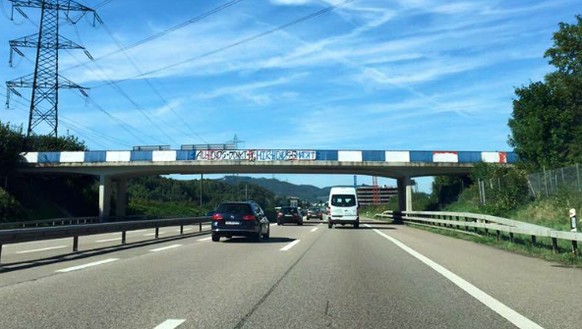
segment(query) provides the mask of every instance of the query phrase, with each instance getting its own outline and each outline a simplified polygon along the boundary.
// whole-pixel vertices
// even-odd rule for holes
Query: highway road
[[[70,254],[71,239],[39,242],[4,246],[0,278],[0,328],[134,328],[138,329],[207,328],[570,328],[582,328],[582,270],[505,252],[485,246],[399,225],[364,225],[357,230],[341,227],[330,229],[316,222],[303,225],[271,226],[271,239],[256,242],[243,238],[223,239],[218,243],[211,242],[208,233],[197,233],[197,226],[184,237],[177,235],[177,228],[161,229],[163,240],[153,243],[149,235],[153,230],[128,233],[128,247],[117,248],[119,234],[84,237],[80,242],[81,253]]]

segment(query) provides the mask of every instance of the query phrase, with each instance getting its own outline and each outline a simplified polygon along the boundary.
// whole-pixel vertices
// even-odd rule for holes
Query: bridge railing
[[[126,244],[126,232],[141,229],[155,229],[155,240],[159,237],[159,227],[180,226],[180,234],[183,234],[183,227],[189,225],[199,225],[199,231],[202,231],[202,225],[211,222],[210,217],[191,217],[153,220],[139,220],[104,223],[99,223],[72,225],[11,229],[0,230],[0,255],[1,257],[2,245],[7,244],[53,239],[68,238],[73,238],[73,252],[78,251],[78,237],[83,236],[120,232],[121,234],[121,244]]]
[[[510,241],[513,242],[516,234],[529,236],[533,245],[537,244],[537,238],[550,238],[552,242],[552,248],[555,253],[559,252],[558,240],[562,240],[569,241],[572,246],[572,252],[577,255],[578,251],[577,243],[582,240],[582,233],[559,231],[546,227],[494,216],[480,214],[453,212],[403,211],[405,212],[391,211],[387,211],[373,216],[398,222],[413,223],[417,225],[463,230],[467,232],[473,231],[477,232],[481,229],[487,236],[490,231],[494,232],[499,240],[502,232],[506,233],[509,237]]]

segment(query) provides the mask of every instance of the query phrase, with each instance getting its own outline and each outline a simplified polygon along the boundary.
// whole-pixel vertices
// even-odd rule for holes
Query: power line
[[[255,40],[300,23],[323,15],[356,0],[345,0],[336,4],[295,20],[266,31],[219,48],[185,60],[169,65],[124,79],[117,80],[117,83],[119,83],[157,73],[162,71],[180,66],[184,64],[210,56],[220,52],[234,48],[241,45]],[[98,88],[104,85],[99,85],[94,88]]]
[[[152,35],[127,46],[121,48],[117,50],[110,52],[99,57],[94,59],[95,62],[100,60],[122,52],[139,46],[164,36],[170,33],[190,25],[210,16],[228,8],[244,0],[233,0],[202,14],[198,16],[176,25],[169,28],[159,33]],[[82,65],[76,65],[63,70],[63,71],[67,71],[72,69],[77,68]]]
[[[116,84],[105,76],[104,71],[97,62],[95,64],[99,70],[99,73],[90,68],[84,63],[83,63],[74,56],[71,57],[75,58],[79,62],[86,68],[95,73],[104,76],[106,81],[120,94],[134,106],[147,120],[167,138],[175,144],[179,144],[170,135],[155,122],[143,107],[142,107],[125,92],[120,86]],[[76,30],[78,39],[82,43],[81,37],[77,28]]]

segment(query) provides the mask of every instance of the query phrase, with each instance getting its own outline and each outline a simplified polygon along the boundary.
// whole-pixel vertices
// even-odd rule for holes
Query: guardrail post
[[[559,248],[557,242],[557,238],[553,237],[552,238],[552,247],[553,253],[557,253],[559,252]]]
[[[155,230],[155,239],[158,239],[159,235],[159,227],[156,227]]]
[[[199,230],[201,233],[202,229],[202,222],[200,222],[199,225]]]
[[[77,252],[78,250],[78,236],[74,236],[73,239],[73,252]]]
[[[126,244],[126,231],[122,231],[122,239],[121,243],[124,244]]]
[[[183,230],[184,226],[182,225],[180,225],[180,235],[184,234],[183,233]]]
[[[575,256],[579,255],[578,254],[577,247],[577,242],[578,241],[574,240],[572,242],[572,251]]]
[[[500,236],[501,234],[500,230],[496,230],[496,238],[498,242],[500,240]]]
[[[534,247],[536,244],[536,236],[532,235],[531,238],[531,242]]]
[[[514,234],[513,232],[509,232],[510,242],[513,243],[514,241]]]
[[[0,263],[1,265],[1,260],[2,248],[2,244],[0,244]]]

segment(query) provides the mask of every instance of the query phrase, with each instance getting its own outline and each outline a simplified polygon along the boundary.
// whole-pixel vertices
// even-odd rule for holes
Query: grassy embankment
[[[417,225],[412,225],[418,228],[453,237],[468,240],[525,255],[544,259],[578,267],[582,267],[581,249],[576,257],[572,252],[572,245],[570,241],[558,240],[560,252],[556,254],[552,251],[551,238],[538,238],[534,246],[529,236],[515,235],[514,242],[510,242],[509,235],[502,234],[499,242],[494,235],[485,236],[482,230],[480,235],[468,234],[459,230],[435,228]],[[561,231],[570,231],[569,218],[569,208],[576,208],[582,215],[582,194],[563,192],[555,196],[533,201],[511,211],[501,214],[494,214],[500,217],[508,218],[547,227]],[[478,205],[478,196],[469,191],[461,196],[458,201],[442,208],[443,211],[479,213],[487,213],[486,209]],[[385,210],[391,210],[396,209],[397,199],[392,204],[382,207],[369,207],[362,209],[365,216],[371,217],[376,213],[380,213]],[[426,209],[426,197],[421,197],[418,203],[414,203],[414,208],[418,210]],[[578,221],[578,230],[580,233],[582,224]]]

